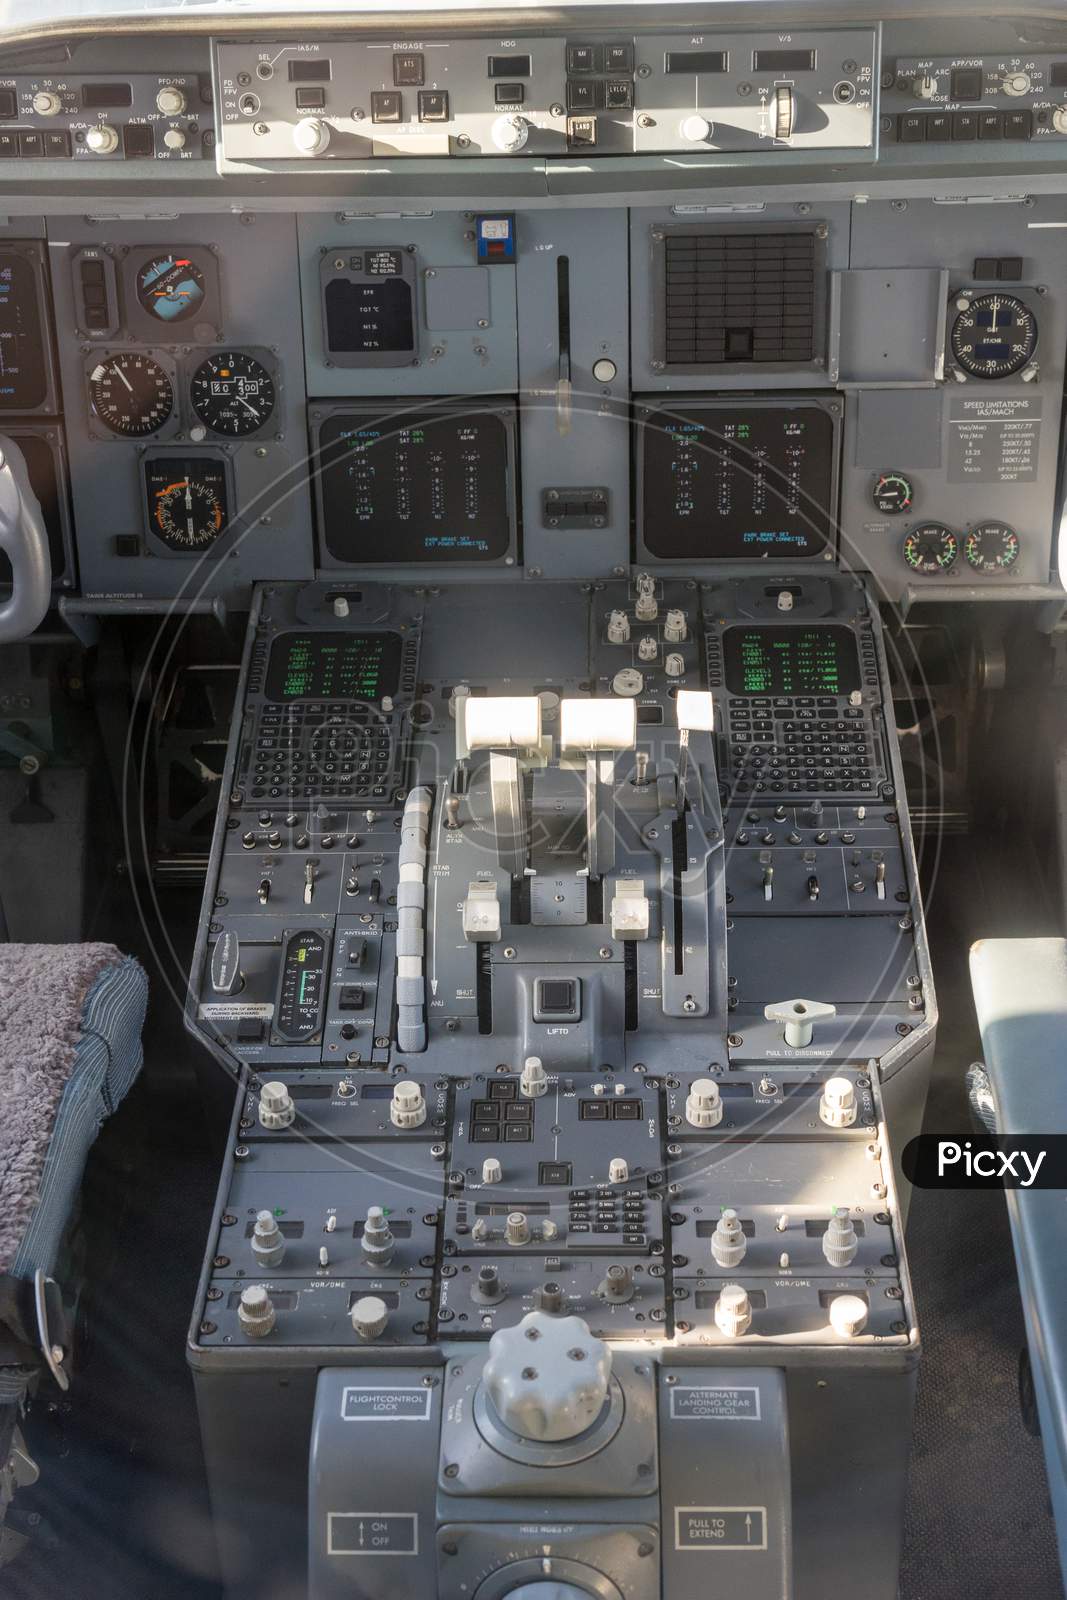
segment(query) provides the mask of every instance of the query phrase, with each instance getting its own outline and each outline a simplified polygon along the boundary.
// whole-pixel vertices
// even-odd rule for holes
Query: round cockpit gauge
[[[253,356],[237,350],[209,356],[197,369],[192,378],[190,396],[193,409],[201,422],[213,432],[230,437],[244,437],[257,431],[267,423],[274,409],[276,396],[274,381],[265,366]]]
[[[1008,525],[995,519],[974,525],[966,534],[964,542],[964,552],[967,563],[976,571],[986,573],[1002,572],[1014,566],[1020,551],[1020,540],[1018,534]]]
[[[205,298],[205,278],[202,269],[186,255],[166,254],[148,260],[137,272],[136,286],[138,301],[148,314],[166,324],[182,321],[196,314]]]
[[[943,524],[931,522],[916,527],[907,534],[903,543],[902,551],[905,562],[915,572],[927,575],[934,575],[945,572],[955,563],[959,550],[959,540],[957,534]]]
[[[963,371],[978,378],[999,379],[1015,374],[1031,360],[1038,342],[1038,329],[1034,314],[1020,298],[997,293],[974,296],[959,313],[952,327],[950,344],[953,357]]]
[[[147,355],[133,352],[120,352],[104,359],[91,369],[89,375],[89,391],[93,410],[102,423],[114,433],[132,437],[142,437],[160,430],[171,416],[174,398],[172,384],[167,374],[159,364]]]
[[[163,455],[147,458],[144,465],[146,498],[151,532],[169,549],[179,553],[191,554],[209,547],[224,530],[229,516],[225,468],[221,461],[208,458]]]
[[[893,471],[880,473],[872,488],[872,499],[877,510],[884,515],[893,515],[908,511],[913,503],[913,486],[909,479],[901,473]]]

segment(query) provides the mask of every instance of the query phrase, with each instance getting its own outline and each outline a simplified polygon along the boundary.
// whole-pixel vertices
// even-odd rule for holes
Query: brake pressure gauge
[[[888,471],[879,475],[872,488],[872,498],[875,508],[884,515],[893,515],[908,511],[912,506],[914,494],[912,482],[900,472]]]
[[[975,571],[990,574],[1004,571],[1013,567],[1019,557],[1020,541],[1018,534],[1009,526],[995,519],[977,524],[966,533],[964,544],[965,560]]]
[[[917,526],[906,535],[902,549],[903,559],[912,570],[923,575],[935,575],[947,571],[956,561],[959,551],[959,540],[957,534],[943,524],[931,522]]]

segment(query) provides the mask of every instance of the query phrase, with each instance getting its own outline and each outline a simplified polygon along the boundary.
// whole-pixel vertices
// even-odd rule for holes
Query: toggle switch
[[[884,860],[880,860],[876,862],[875,878],[876,894],[878,899],[883,900],[886,898],[886,864]]]
[[[265,877],[260,882],[257,891],[257,897],[260,904],[265,906],[269,901],[271,890],[271,880]]]
[[[773,891],[774,869],[772,863],[768,862],[764,864],[762,874],[762,883],[764,902],[770,902],[773,900]]]
[[[305,905],[310,905],[313,899],[316,876],[316,864],[311,858],[305,861],[303,899]]]
[[[813,873],[807,878],[807,892],[809,901],[813,903],[818,901],[820,894],[820,884],[817,874]]]
[[[236,931],[227,928],[217,939],[213,948],[210,969],[211,988],[215,993],[229,995],[239,991],[244,986],[240,970],[240,941]]]

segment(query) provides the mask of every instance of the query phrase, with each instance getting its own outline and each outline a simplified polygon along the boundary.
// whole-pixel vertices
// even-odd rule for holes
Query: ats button
[[[424,55],[420,52],[404,52],[393,54],[393,78],[395,86],[420,86],[425,82]]]

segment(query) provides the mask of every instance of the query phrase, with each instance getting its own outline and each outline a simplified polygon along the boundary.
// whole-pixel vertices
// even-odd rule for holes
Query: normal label
[[[345,1388],[342,1395],[341,1416],[344,1421],[428,1421],[430,1416],[431,1392],[427,1389],[362,1386]]]
[[[950,398],[947,476],[951,484],[982,483],[1022,483],[1035,481],[1037,476],[1042,398],[1036,395],[1016,398],[973,395]]]
[[[675,1420],[759,1421],[761,1416],[759,1391],[757,1387],[697,1386],[678,1386],[670,1388],[670,1417]]]
[[[334,1556],[414,1556],[418,1554],[418,1515],[413,1513],[329,1512],[327,1520],[327,1554]]]
[[[675,1515],[675,1547],[677,1551],[758,1551],[767,1549],[767,1524],[766,1507],[677,1507]]]

